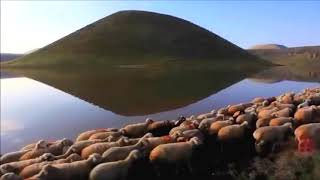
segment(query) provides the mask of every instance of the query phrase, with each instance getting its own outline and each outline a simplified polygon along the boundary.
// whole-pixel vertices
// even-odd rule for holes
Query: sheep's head
[[[61,141],[61,144],[64,146],[69,146],[73,145],[73,141],[69,139],[65,138],[64,137]]]
[[[190,143],[197,146],[202,144],[202,142],[198,137],[194,137],[190,139],[189,142]]]
[[[51,161],[55,160],[55,156],[53,154],[49,153],[44,153],[44,154],[40,156],[40,159],[43,161]]]
[[[96,153],[92,154],[91,154],[88,159],[88,161],[95,165],[100,163],[102,160],[102,156],[100,154]]]
[[[151,124],[155,121],[150,118],[147,118],[145,122],[147,123],[145,124]]]

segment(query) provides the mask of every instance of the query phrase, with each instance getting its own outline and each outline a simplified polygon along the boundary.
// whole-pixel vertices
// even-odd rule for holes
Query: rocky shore
[[[0,159],[0,170],[1,180],[40,179],[88,179],[92,180],[109,179],[157,179],[181,177],[189,179],[199,177],[203,179],[298,179],[306,177],[310,179],[320,178],[320,88],[311,88],[298,93],[286,93],[276,97],[258,97],[247,103],[232,105],[206,113],[189,117],[179,117],[175,120],[158,120],[148,119],[143,123],[131,124],[119,129],[109,127],[87,131],[80,134],[75,140],[65,139],[54,141],[40,140],[32,144],[27,145],[18,151],[2,155]]]

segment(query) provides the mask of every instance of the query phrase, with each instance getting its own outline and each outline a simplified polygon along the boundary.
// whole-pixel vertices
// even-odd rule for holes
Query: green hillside
[[[263,64],[270,64],[258,59],[242,49],[209,31],[185,20],[171,16],[156,13],[140,11],[120,11],[95,22],[47,46],[14,61],[2,63],[2,67],[71,67],[75,68],[82,65],[87,68],[91,66],[94,67],[108,67],[111,65],[137,65],[141,66],[153,64],[158,64],[174,62],[182,60],[185,62],[192,60],[201,61],[208,61],[220,64],[235,65],[234,62],[239,62],[243,65],[251,65],[255,66]]]

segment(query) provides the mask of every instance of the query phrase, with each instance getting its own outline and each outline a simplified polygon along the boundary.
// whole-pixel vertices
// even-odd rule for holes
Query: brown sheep
[[[196,147],[200,145],[202,143],[198,138],[194,137],[187,142],[181,142],[165,144],[162,144],[154,148],[151,152],[149,156],[150,161],[155,164],[161,163],[168,164],[175,164],[186,163],[190,166],[190,160],[195,148]]]
[[[218,117],[211,118],[203,119],[199,125],[199,127],[198,127],[202,132],[207,133],[212,123],[217,122],[215,121],[223,120],[224,116],[216,116]]]
[[[274,118],[270,120],[269,125],[272,126],[280,126],[286,123],[293,123],[294,119],[291,117],[276,117],[278,118]]]
[[[233,120],[227,120],[225,121],[217,121],[211,124],[211,125],[208,132],[209,135],[214,135],[214,136],[218,135],[219,130],[224,127],[227,126],[231,125],[233,124]]]
[[[123,135],[122,132],[118,132],[108,131],[106,132],[99,132],[94,134],[90,136],[88,140],[95,140],[100,139],[102,140],[107,138],[111,136],[115,137],[119,137]]]
[[[270,121],[276,117],[274,116],[268,116],[270,117],[260,118],[256,121],[256,127],[257,129],[265,126],[269,126]]]
[[[315,148],[320,148],[320,123],[311,123],[309,124],[305,124],[300,126],[296,129],[294,133],[297,141],[298,141],[300,147],[304,140],[308,139],[312,141],[313,144],[314,142]]]
[[[247,104],[240,103],[242,104],[232,105],[228,108],[228,114],[233,115],[235,112],[240,111],[242,112],[243,111],[247,108],[253,105],[253,103],[245,103]]]
[[[170,136],[174,134],[175,132],[180,131],[182,132],[188,130],[195,129],[196,127],[197,126],[193,123],[189,124],[191,125],[185,126],[181,126],[181,125],[177,127],[171,129],[169,133]]]
[[[96,153],[101,155],[108,149],[112,147],[117,147],[122,146],[129,145],[130,141],[127,141],[126,138],[122,138],[115,142],[101,142],[92,144],[84,148],[81,152],[81,157],[85,159],[86,159],[92,154]]]
[[[0,170],[2,174],[8,173],[11,172],[18,174],[24,168],[30,165],[44,161],[53,160],[54,157],[55,156],[49,153],[46,153],[41,156],[37,158],[33,159],[31,159],[19,161],[7,163],[0,166]]]
[[[31,159],[38,157],[45,153],[50,153],[54,155],[59,155],[63,154],[65,147],[68,147],[72,145],[74,143],[71,140],[67,139],[64,138],[64,139],[57,141],[48,147],[47,148],[35,149],[32,150],[24,154],[20,159],[20,160],[24,160]]]
[[[26,153],[32,150],[21,150],[19,151],[7,153],[2,156],[1,156],[0,160],[0,164],[3,164],[11,162],[19,161],[20,158]]]
[[[70,146],[68,150],[63,154],[55,157],[57,159],[67,158],[70,155],[74,153],[81,154],[81,151],[85,148],[93,144],[101,142],[104,142],[108,140],[108,137],[107,140],[86,140],[74,142],[76,143],[71,146]]]
[[[210,118],[212,118],[216,116],[216,112],[215,111],[211,111],[211,112],[198,115],[196,118],[196,119],[200,120]]]
[[[294,111],[290,108],[285,108],[283,109],[282,109],[271,114],[272,115],[276,117],[290,117],[293,112]]]
[[[29,179],[37,179],[58,180],[83,179],[88,179],[90,172],[95,166],[101,162],[101,156],[97,154],[93,154],[86,160],[77,161],[69,163],[53,164],[49,164],[44,166],[42,170],[39,173]]]
[[[126,126],[120,130],[123,134],[124,135],[130,137],[137,138],[142,136],[146,134],[148,130],[148,126],[154,122],[153,120],[148,118],[147,120],[146,118],[146,122],[142,123],[132,124]]]
[[[253,136],[256,141],[256,144],[255,142],[257,152],[265,152],[265,150],[269,147],[267,146],[271,146],[273,151],[276,144],[283,141],[288,135],[292,130],[292,125],[291,123],[287,123],[281,126],[267,126],[256,129],[254,133],[253,132]]]
[[[200,141],[204,141],[204,134],[198,129],[191,129],[193,130],[188,130],[181,132],[182,131],[177,131],[176,133],[172,135],[173,139],[179,141],[187,141],[194,137],[197,137]]]
[[[26,167],[21,171],[19,175],[24,178],[28,178],[33,176],[39,173],[45,165],[52,164],[70,163],[73,162],[83,160],[80,155],[79,155],[75,153],[73,154],[72,154],[68,157],[66,159],[62,159],[51,161],[47,161],[33,164]]]
[[[39,140],[39,141],[35,143],[29,144],[25,146],[20,149],[20,150],[24,151],[22,150],[31,150],[35,148],[37,146],[44,148],[49,146],[53,144],[55,142],[51,142],[44,140]]]
[[[112,147],[105,151],[102,156],[103,162],[109,162],[121,160],[125,159],[130,153],[130,152],[134,150],[145,151],[147,148],[147,143],[146,138],[150,137],[151,136],[147,134],[139,140],[138,143],[137,143],[133,145],[120,147]]]
[[[98,129],[86,131],[78,135],[77,139],[76,137],[76,142],[86,140],[88,140],[90,136],[96,133],[103,132],[117,131],[117,129],[109,128],[104,128],[102,129]]]
[[[248,128],[248,122],[246,121],[241,124],[242,125],[237,124],[226,126],[222,128],[218,131],[217,139],[223,142],[228,142],[238,140],[240,140],[244,138],[246,129]]]
[[[175,121],[172,121],[167,120],[163,121],[155,121],[155,122],[150,124],[147,129],[147,132],[151,133],[155,136],[162,136],[168,134],[171,129],[175,127]]]
[[[166,136],[158,137],[154,137],[146,138],[145,140],[145,144],[147,152],[149,152],[157,146],[161,144],[164,144],[176,142],[176,138],[174,137],[168,136],[168,135]]]
[[[276,107],[274,107],[270,109],[267,109],[259,111],[258,116],[259,120],[261,118],[267,118],[272,116],[272,113],[276,112],[280,109]]]
[[[127,178],[129,168],[131,167],[133,162],[138,159],[141,155],[141,154],[138,150],[134,150],[130,152],[130,153],[126,158],[126,159],[113,162],[102,163],[98,165],[94,168],[92,170],[90,173],[89,179],[92,180],[119,180],[117,179],[123,180]]]
[[[248,122],[249,126],[252,126],[255,122],[257,119],[257,114],[255,112],[252,112],[248,113],[239,115],[236,119],[236,123],[238,124],[242,124],[244,122]]]
[[[319,118],[316,118],[315,116],[317,109],[317,107],[315,106],[311,106],[307,107],[301,108],[296,111],[294,115],[294,117],[298,124],[302,124],[313,123],[319,121],[320,123]]]

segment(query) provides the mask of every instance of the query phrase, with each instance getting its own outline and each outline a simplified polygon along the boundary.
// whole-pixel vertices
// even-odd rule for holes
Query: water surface
[[[73,138],[79,133],[85,130],[106,127],[120,127],[126,124],[144,121],[148,116],[157,120],[174,119],[181,115],[187,116],[207,112],[231,104],[246,102],[258,96],[266,97],[275,96],[285,92],[292,91],[296,92],[308,87],[320,87],[319,78],[316,73],[303,73],[297,76],[296,73],[277,68],[272,70],[261,72],[252,76],[241,73],[233,73],[221,71],[183,70],[165,70],[155,69],[146,71],[140,69],[82,73],[70,71],[29,71],[24,73],[24,78],[6,74],[5,78],[1,78],[1,153],[16,150],[26,144],[42,139],[54,140],[65,137]]]

